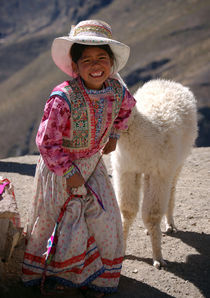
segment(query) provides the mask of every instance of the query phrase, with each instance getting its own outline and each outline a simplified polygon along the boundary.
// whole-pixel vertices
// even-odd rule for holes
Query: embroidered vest
[[[84,88],[80,78],[67,81],[60,85],[55,88],[49,97],[58,96],[63,98],[68,104],[71,112],[71,129],[69,138],[63,136],[63,142],[62,146],[69,152],[74,153],[85,153],[91,151],[96,145],[95,141],[96,131],[96,127],[94,109],[90,99]],[[107,79],[108,87],[111,87],[113,91],[113,96],[112,100],[108,101],[107,114],[106,128],[97,146],[99,149],[102,148],[107,141],[114,121],[118,114],[120,109],[124,94],[124,89],[118,81],[114,79]]]

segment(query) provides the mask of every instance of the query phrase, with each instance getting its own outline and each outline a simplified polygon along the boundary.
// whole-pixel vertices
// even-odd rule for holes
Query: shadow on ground
[[[210,234],[201,233],[186,231],[179,231],[171,235],[171,236],[175,238],[179,238],[183,242],[187,244],[187,245],[195,248],[199,254],[188,255],[185,263],[171,263],[167,270],[184,279],[187,280],[195,285],[205,297],[210,297],[210,283],[209,285],[210,277]]]
[[[199,254],[188,255],[185,262],[177,263],[179,262],[167,262],[167,267],[164,269],[183,279],[191,283],[200,290],[204,297],[210,297],[210,283],[209,285],[210,277],[210,249],[209,251],[210,243],[210,235],[204,233],[200,233],[184,231],[178,231],[177,233],[169,234],[167,235],[179,239],[183,242],[192,247],[196,249]],[[144,262],[152,266],[152,259],[146,258],[142,258],[132,255],[125,255],[125,259],[136,260],[140,262]],[[147,291],[147,296],[140,296],[143,297],[150,297]],[[137,297],[136,295],[131,297]]]
[[[162,292],[148,285],[133,279],[123,276],[121,276],[118,292],[113,294],[109,294],[104,297],[117,298],[137,298],[141,297],[141,298],[145,297],[150,298],[160,298],[169,297],[167,298],[173,297]],[[19,283],[8,289],[0,289],[0,298],[22,298],[24,297],[37,298],[45,297],[40,293],[40,291],[37,287],[27,288],[23,286],[23,285]],[[83,294],[77,289],[71,289],[73,290],[66,291],[59,293],[49,295],[52,298],[61,297],[65,298],[69,297],[74,298],[84,298]]]
[[[18,173],[19,174],[23,175],[34,176],[36,167],[36,164],[30,164],[14,162],[2,161],[0,161],[0,172]]]

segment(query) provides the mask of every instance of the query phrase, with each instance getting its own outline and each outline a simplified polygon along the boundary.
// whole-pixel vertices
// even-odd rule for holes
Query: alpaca
[[[196,101],[191,91],[187,88],[176,82],[159,79],[148,82],[138,89],[134,96],[137,102],[129,120],[128,130],[122,133],[117,145],[116,151],[111,154],[111,160],[113,171],[113,182],[122,215],[124,236],[125,244],[128,235],[129,229],[139,209],[141,183],[143,187],[142,218],[151,240],[153,257],[153,265],[157,268],[167,265],[163,259],[161,249],[161,231],[160,226],[162,218],[165,214],[165,223],[167,232],[172,232],[177,230],[174,224],[173,216],[175,189],[178,177],[185,160],[190,153],[197,135],[197,122]]]

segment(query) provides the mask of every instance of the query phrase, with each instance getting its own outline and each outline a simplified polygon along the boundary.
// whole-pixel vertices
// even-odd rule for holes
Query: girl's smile
[[[85,85],[88,89],[92,89],[99,90],[102,88],[104,82],[109,76],[111,72],[111,68],[113,64],[113,62],[108,53],[103,49],[96,47],[89,47],[84,50],[82,55],[80,59],[79,59],[77,63],[72,62],[72,67],[75,73],[79,74],[84,81]]]
[[[96,73],[92,73],[90,74],[91,76],[96,78],[97,77],[101,77],[103,73],[104,72],[98,72]]]

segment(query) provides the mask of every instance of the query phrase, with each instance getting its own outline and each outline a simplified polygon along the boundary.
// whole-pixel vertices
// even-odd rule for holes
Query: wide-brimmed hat
[[[121,70],[124,67],[128,60],[130,52],[130,48],[126,45],[112,38],[112,31],[110,26],[106,23],[102,21],[98,20],[88,20],[79,22],[76,26],[72,26],[70,31],[69,36],[66,36],[55,38],[52,44],[51,52],[53,60],[58,67],[64,72],[69,75],[73,77],[75,76],[72,69],[72,61],[70,55],[70,51],[72,44],[77,43],[87,45],[103,45],[108,44],[113,52],[115,58],[114,61],[113,70],[112,74],[114,74]]]

